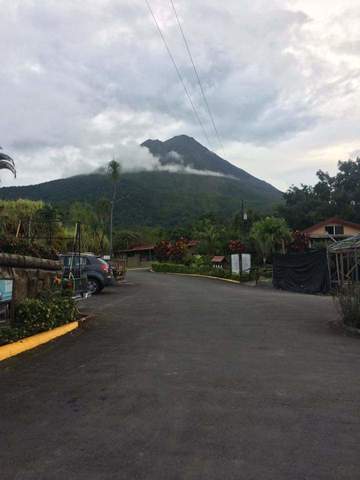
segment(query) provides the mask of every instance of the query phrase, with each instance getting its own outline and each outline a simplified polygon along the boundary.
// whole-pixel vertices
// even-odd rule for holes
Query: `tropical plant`
[[[268,257],[273,253],[278,251],[281,247],[284,253],[285,244],[291,237],[290,231],[284,219],[275,217],[267,217],[255,223],[251,229],[250,236],[254,241],[257,248],[261,254],[263,259],[263,263],[265,264]]]
[[[10,170],[13,174],[15,178],[16,176],[16,169],[14,161],[10,156],[2,152],[0,152],[0,169],[5,169]],[[2,150],[2,147],[0,147],[0,150]]]
[[[224,235],[224,228],[215,224],[214,220],[209,218],[204,218],[198,222],[195,226],[194,231],[194,236],[200,241],[200,245],[199,250],[201,250],[200,254],[201,253],[212,255],[216,253],[219,248],[221,239]]]
[[[122,250],[127,249],[132,245],[141,241],[141,237],[140,233],[135,231],[129,230],[117,230],[114,232],[113,247],[115,252],[119,250]]]
[[[165,240],[162,240],[155,245],[154,254],[158,261],[163,262],[169,260],[171,255],[171,243]]]
[[[175,243],[171,245],[170,254],[170,259],[176,262],[181,262],[183,261],[187,251],[187,243],[184,239],[180,239],[175,242]]]

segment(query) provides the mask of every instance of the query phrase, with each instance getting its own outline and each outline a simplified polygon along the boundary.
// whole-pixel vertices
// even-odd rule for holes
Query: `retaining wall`
[[[0,278],[10,278],[14,279],[14,288],[13,297],[15,304],[28,297],[34,297],[42,291],[51,287],[56,276],[62,272],[62,264],[58,261],[43,259],[19,255],[0,253]]]

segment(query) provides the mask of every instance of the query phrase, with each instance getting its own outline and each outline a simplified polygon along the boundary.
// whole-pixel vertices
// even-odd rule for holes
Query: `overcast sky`
[[[19,177],[14,181],[7,172],[1,174],[3,185],[36,183],[89,170],[108,161],[116,152],[128,165],[136,156],[134,145],[148,138],[166,139],[177,134],[188,134],[237,165],[283,189],[294,183],[314,183],[316,170],[320,168],[335,173],[337,160],[346,160],[360,150],[360,91],[359,87],[360,47],[360,5],[358,0],[174,0],[190,44],[224,147],[220,150],[205,109],[168,0],[150,0],[210,137],[209,145],[195,120],[184,92],[143,0],[1,0],[0,146],[16,160]],[[146,162],[146,155],[139,160]]]

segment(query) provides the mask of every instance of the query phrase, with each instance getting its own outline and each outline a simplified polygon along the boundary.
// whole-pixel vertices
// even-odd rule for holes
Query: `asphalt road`
[[[128,283],[89,300],[86,308],[97,312],[97,317],[87,328],[0,364],[0,480],[106,480],[110,479],[183,480],[191,479],[214,480],[356,480],[360,478],[360,340],[331,330],[327,322],[336,317],[331,299],[243,287],[214,280],[135,272],[128,275]]]

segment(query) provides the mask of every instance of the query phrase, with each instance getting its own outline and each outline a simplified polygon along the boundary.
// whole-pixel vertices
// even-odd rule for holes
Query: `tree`
[[[300,187],[292,186],[284,195],[285,204],[280,206],[278,210],[279,214],[286,219],[288,223],[292,228],[302,230],[312,225],[329,217],[338,216],[347,220],[360,223],[360,157],[355,160],[350,160],[338,163],[338,171],[336,175],[332,176],[320,169],[317,173],[318,181],[315,186],[301,185]]]
[[[119,162],[114,159],[110,161],[107,167],[107,173],[112,183],[112,193],[110,213],[110,250],[109,248],[110,257],[112,257],[113,251],[113,220],[115,201],[116,201],[117,185],[120,177],[121,169]]]
[[[19,199],[17,200],[4,200],[0,201],[0,215],[1,229],[3,234],[18,236],[26,236],[30,241],[36,230],[36,225],[32,225],[32,220],[38,211],[44,208],[45,204],[41,201],[33,201],[25,199]]]
[[[108,238],[106,234],[108,230],[110,209],[110,202],[105,198],[97,201],[95,205],[93,206],[87,203],[75,202],[71,207],[68,214],[68,222],[72,233],[73,226],[76,222],[80,222],[81,224],[82,249],[86,251],[97,252],[95,253],[103,254],[108,246]],[[73,234],[69,232],[69,236]]]
[[[137,232],[130,230],[117,230],[114,234],[113,246],[115,251],[120,250],[128,249],[131,245],[141,241],[141,235]]]
[[[202,254],[208,254],[212,255],[216,253],[219,248],[219,244],[221,239],[224,235],[224,228],[218,226],[212,222],[210,218],[204,218],[198,222],[194,229],[194,234],[195,238],[201,241],[200,249]]]
[[[263,262],[265,265],[268,256],[277,251],[282,247],[284,249],[285,242],[291,239],[291,233],[284,219],[275,217],[266,217],[266,218],[255,223],[251,229],[250,236],[254,241],[263,258]]]
[[[61,244],[60,236],[62,236],[62,231],[61,216],[57,208],[52,206],[51,204],[45,204],[41,209],[36,212],[35,222],[38,227],[38,229],[44,233],[44,238],[49,246],[53,246],[53,243],[55,239],[58,246]]]

